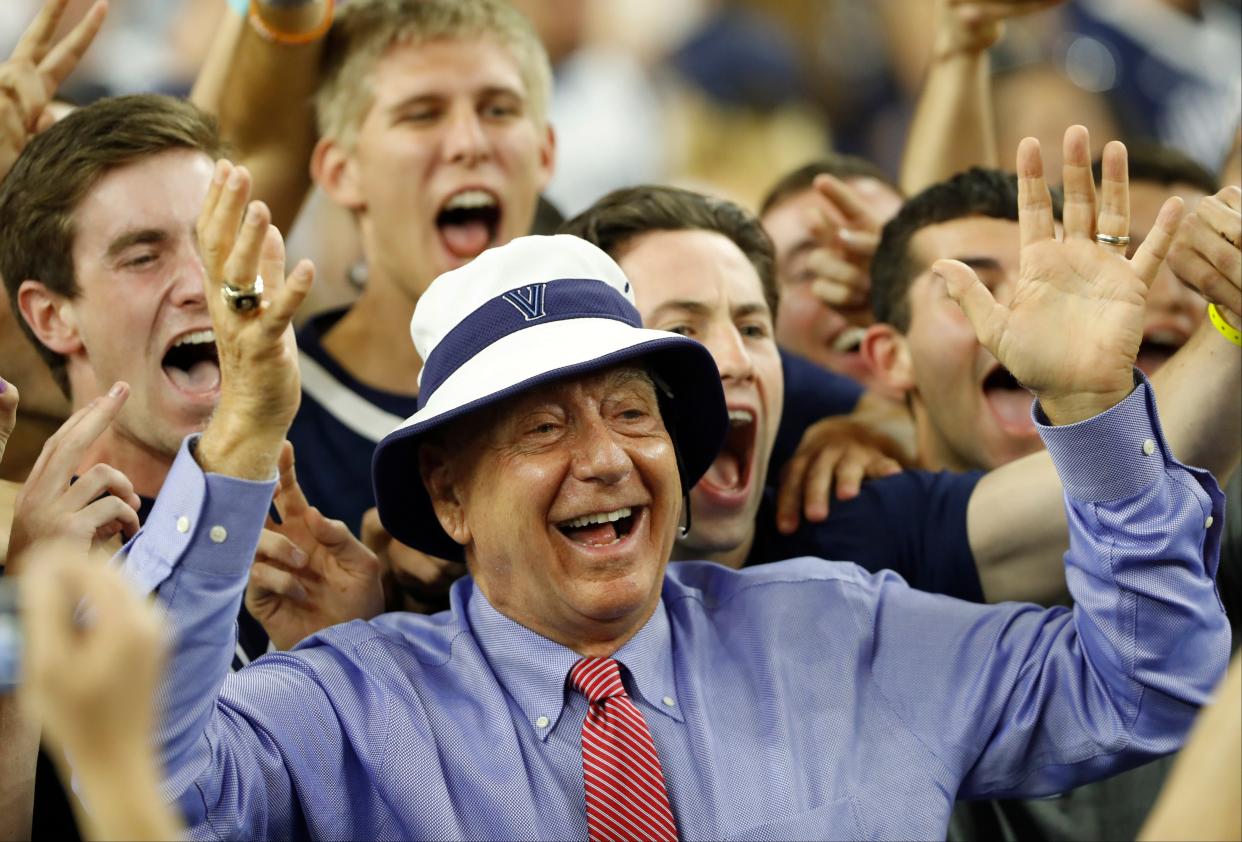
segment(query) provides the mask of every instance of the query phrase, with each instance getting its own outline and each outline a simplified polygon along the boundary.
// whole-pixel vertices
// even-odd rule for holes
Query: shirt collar
[[[581,656],[572,650],[538,634],[502,614],[492,606],[479,588],[473,586],[468,597],[467,616],[475,638],[499,682],[522,710],[528,723],[542,741],[554,730],[564,709],[567,693],[572,691],[567,680],[568,672]],[[662,600],[650,619],[613,657],[624,665],[630,676],[627,687],[651,708],[678,721],[683,721],[676,698],[668,618]],[[664,702],[665,698],[675,701],[672,706]]]

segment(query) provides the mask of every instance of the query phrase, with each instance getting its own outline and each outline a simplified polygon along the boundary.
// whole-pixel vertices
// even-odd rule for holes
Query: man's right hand
[[[138,510],[141,503],[128,477],[107,464],[96,464],[74,482],[73,478],[87,450],[115,419],[129,394],[127,383],[116,383],[108,393],[77,412],[48,440],[17,497],[7,559],[6,575],[16,574],[22,562],[23,551],[40,539],[60,540],[77,552],[84,553],[119,534],[131,537],[139,528]]]
[[[1060,4],[1065,0],[941,0],[939,8],[934,56],[942,58],[958,53],[977,53],[987,50],[1001,39],[1005,19],[1035,12]]]
[[[378,556],[383,572],[385,599],[388,610],[430,614],[446,609],[448,605],[448,593],[453,583],[467,573],[465,564],[432,556],[396,541],[380,522],[377,509],[371,508],[364,515],[361,528],[362,542]]]
[[[4,178],[32,136],[51,125],[52,118],[46,107],[63,81],[72,72],[100,29],[107,11],[107,2],[98,0],[76,26],[58,44],[52,41],[69,0],[47,0],[39,14],[23,34],[9,59],[0,64],[0,179]]]
[[[1194,211],[1184,217],[1170,247],[1167,259],[1168,265],[1179,281],[1195,289],[1216,305],[1219,312],[1237,328],[1242,322],[1242,187],[1227,186],[1214,195],[1201,200]]]
[[[16,423],[16,414],[19,401],[19,394],[17,388],[12,384],[0,378],[0,462],[2,462],[7,443]]]
[[[301,260],[284,282],[285,248],[280,232],[270,224],[270,212],[262,202],[249,202],[251,179],[246,169],[222,160],[218,162],[196,230],[205,271],[206,297],[213,323],[221,373],[221,398],[217,409],[197,448],[196,456],[203,470],[251,480],[268,480],[274,475],[280,451],[301,399],[297,349],[290,320],[310,289],[313,279],[313,264]],[[246,311],[234,310],[222,293],[224,287],[250,288],[258,276],[265,286],[259,307]]]

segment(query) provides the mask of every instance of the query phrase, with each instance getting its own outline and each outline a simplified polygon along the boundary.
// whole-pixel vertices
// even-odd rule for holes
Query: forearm
[[[999,33],[998,24],[992,24],[974,32],[944,0],[937,3],[935,35],[927,75],[916,108],[903,157],[900,184],[905,195],[911,196],[932,184],[946,179],[973,166],[996,167],[999,161],[994,127],[988,46]]]
[[[1223,486],[1237,467],[1242,445],[1242,353],[1205,320],[1193,336],[1151,379],[1161,414],[1161,421],[1170,445],[1179,461],[1210,471]]]
[[[191,101],[218,118],[223,138],[236,150],[234,160],[248,168],[253,176],[254,197],[268,203],[275,226],[289,231],[310,187],[309,162],[316,138],[312,98],[318,84],[322,39],[303,45],[281,45],[268,40],[229,7],[191,94]],[[312,32],[327,15],[327,0],[314,0],[276,7],[259,0],[263,17],[283,32]]]
[[[0,695],[0,839],[21,840],[30,838],[39,737],[39,728],[21,710],[15,695]]]

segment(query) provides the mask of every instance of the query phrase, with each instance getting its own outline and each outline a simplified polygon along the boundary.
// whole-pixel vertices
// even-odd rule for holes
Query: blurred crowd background
[[[753,207],[775,173],[786,172],[828,148],[868,157],[893,175],[928,57],[934,4],[928,0],[512,0],[539,28],[557,70],[552,120],[562,141],[550,199],[566,214],[576,213],[609,189],[642,181],[673,182],[721,193]],[[1013,150],[1021,136],[1034,135],[1055,151],[1065,126],[1082,121],[1096,141],[1154,139],[1178,147],[1217,172],[1242,114],[1242,0],[1074,0],[1061,7],[1011,23],[1001,46],[993,51],[999,149]],[[112,0],[108,24],[63,94],[79,105],[101,95],[157,90],[185,94],[191,85],[227,0]],[[0,7],[0,49],[6,53],[38,8],[37,0],[5,0]],[[76,21],[90,0],[75,0],[65,25]]]

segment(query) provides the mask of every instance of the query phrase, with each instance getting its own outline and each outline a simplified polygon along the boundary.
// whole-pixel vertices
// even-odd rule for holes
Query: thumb
[[[932,267],[933,274],[944,281],[949,295],[961,308],[970,322],[980,343],[995,355],[995,347],[1008,316],[1006,308],[998,303],[988,289],[980,280],[974,270],[961,261],[941,259],[935,262]]]
[[[373,507],[365,512],[361,526],[360,535],[362,543],[377,554],[383,552],[392,539],[382,525],[379,518],[377,508]]]

